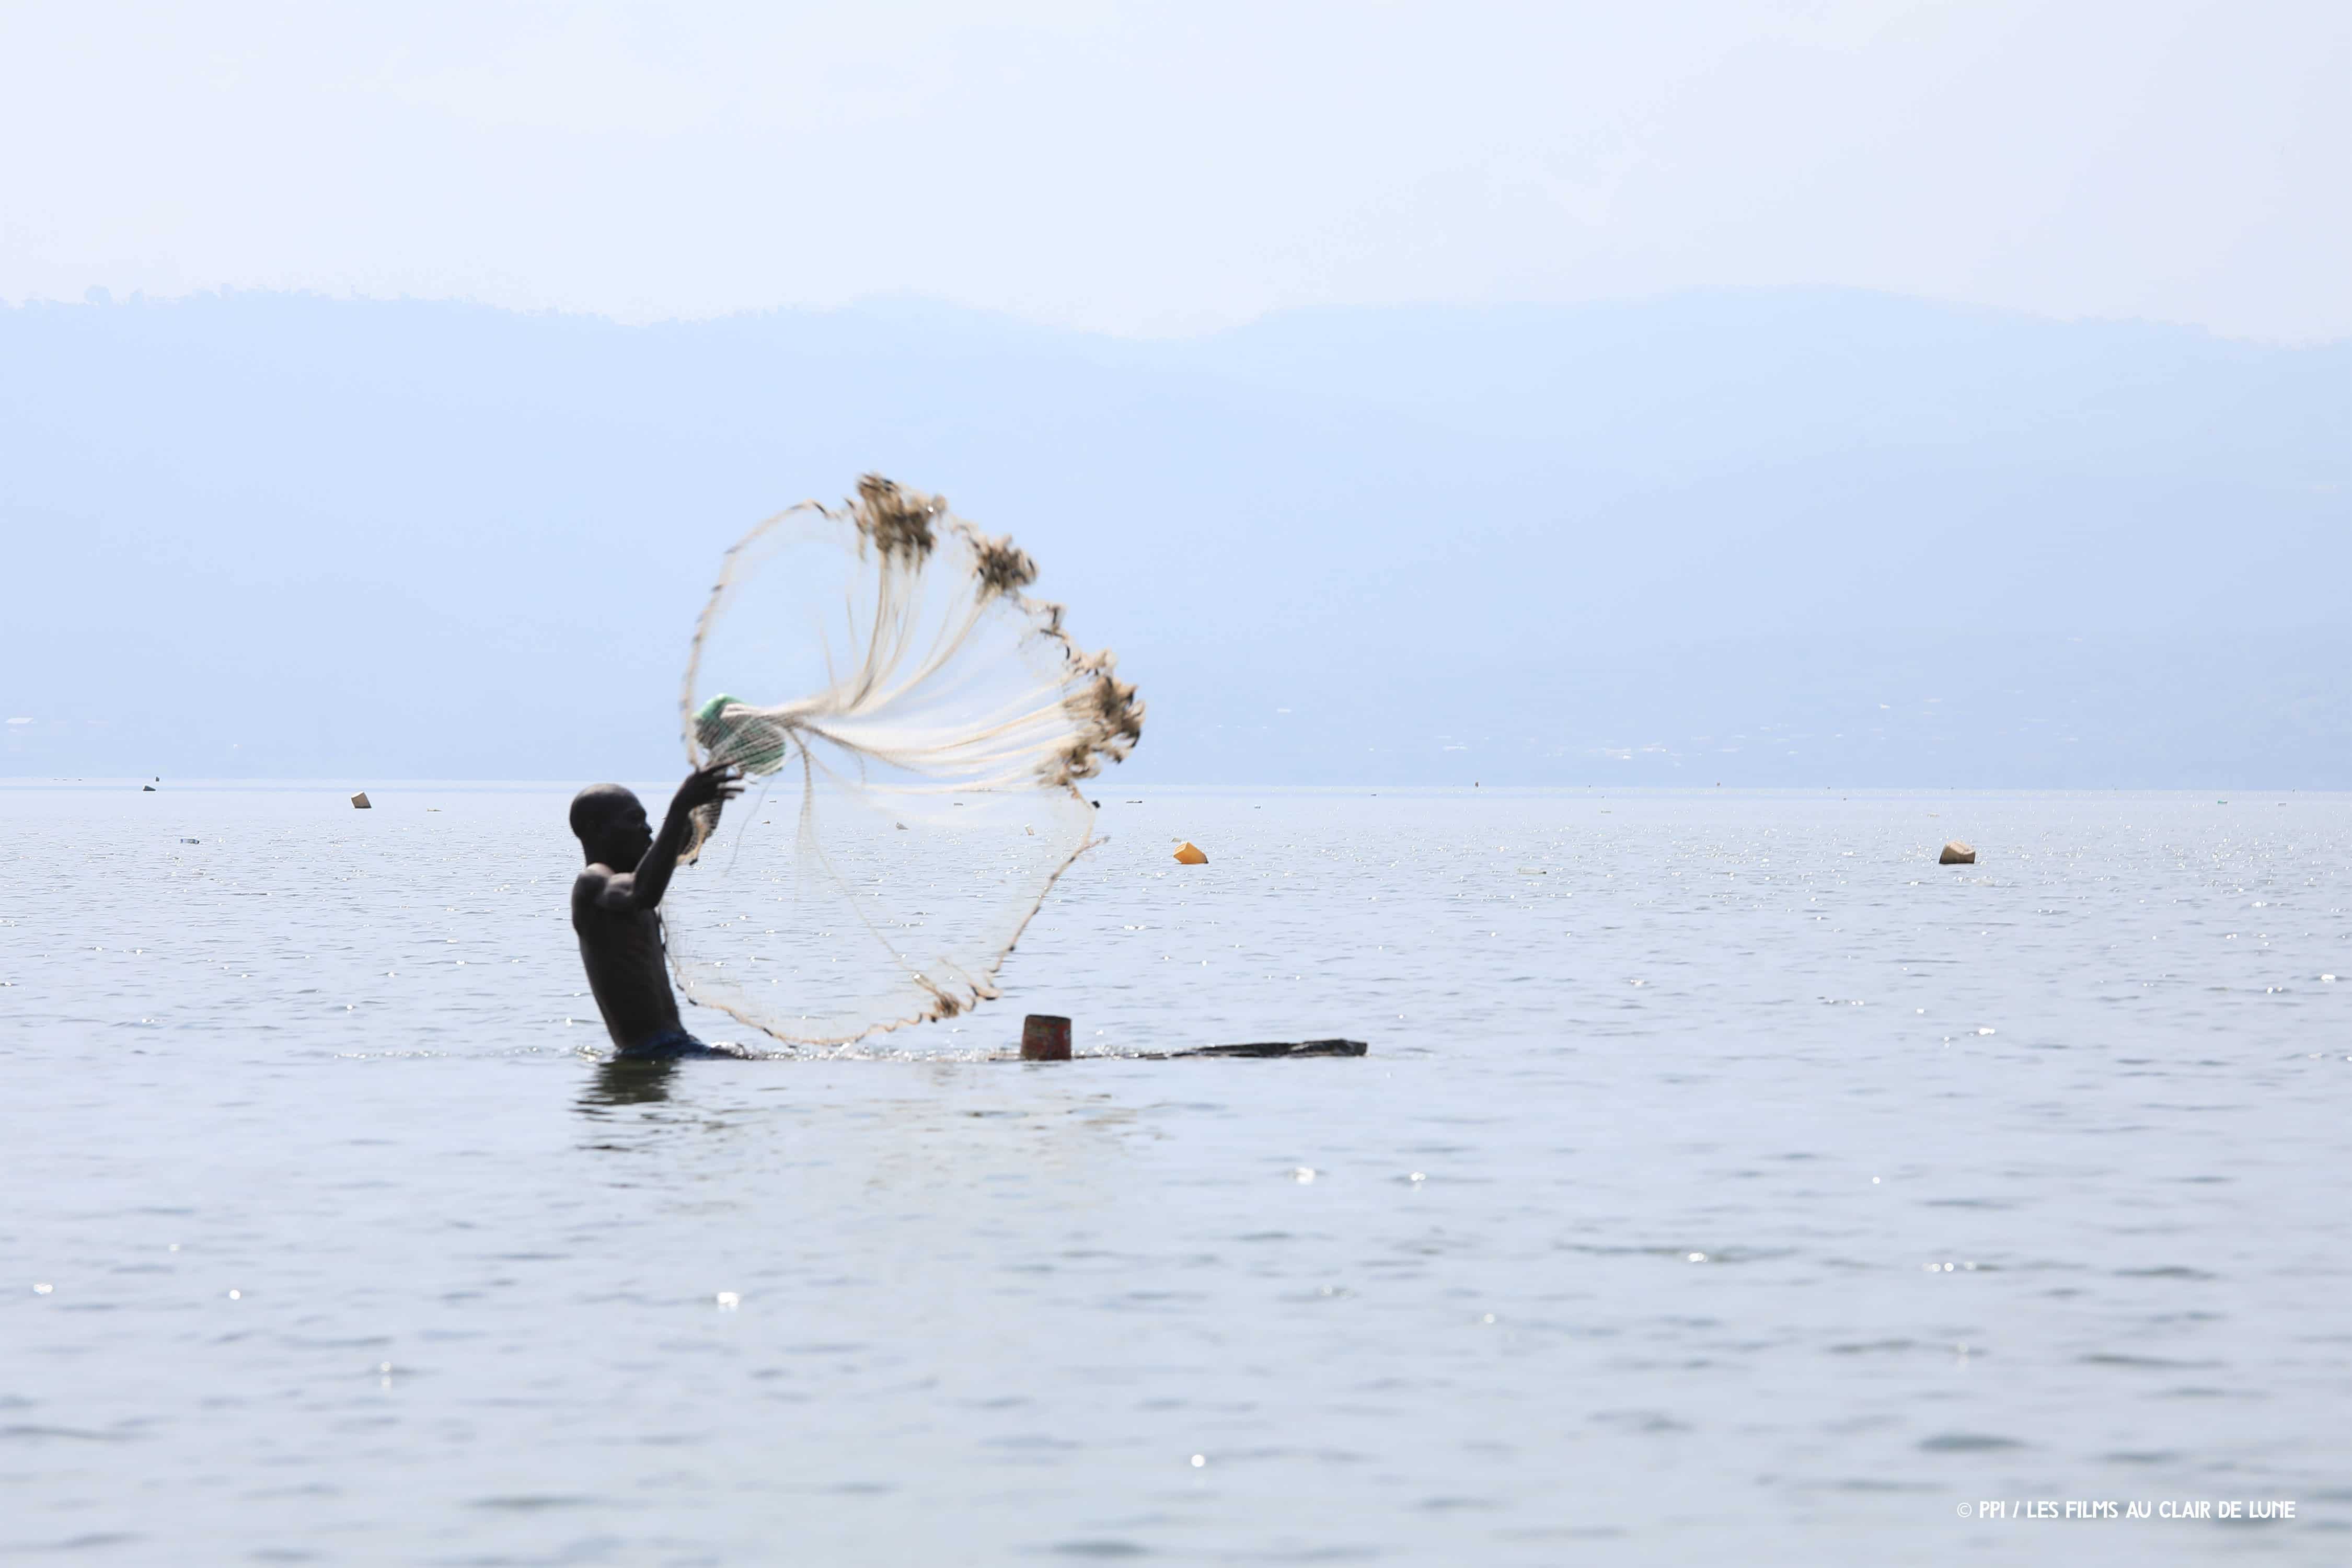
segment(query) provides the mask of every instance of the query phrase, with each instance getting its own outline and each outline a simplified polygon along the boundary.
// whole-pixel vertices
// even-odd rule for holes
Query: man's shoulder
[[[632,872],[617,870],[602,863],[591,863],[575,877],[571,900],[575,921],[591,914],[603,918],[632,918],[649,911],[637,906],[635,895],[635,879]]]

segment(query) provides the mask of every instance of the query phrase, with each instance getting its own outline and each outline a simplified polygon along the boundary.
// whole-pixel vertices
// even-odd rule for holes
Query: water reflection
[[[597,1114],[607,1108],[667,1101],[669,1095],[669,1083],[678,1066],[675,1059],[633,1059],[611,1058],[599,1064],[594,1077],[577,1104],[586,1114]]]

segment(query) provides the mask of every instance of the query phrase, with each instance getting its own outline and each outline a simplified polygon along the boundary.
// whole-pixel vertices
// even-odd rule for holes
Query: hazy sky
[[[648,319],[912,293],[1124,334],[1192,331],[1305,304],[1583,300],[1704,285],[1847,284],[2061,315],[2139,316],[2289,341],[2352,333],[2352,12],[2341,0],[1669,4],[1123,5],[1026,0],[984,5],[124,5],[0,4],[0,299],[78,298],[93,284],[165,296],[230,286],[467,299]]]

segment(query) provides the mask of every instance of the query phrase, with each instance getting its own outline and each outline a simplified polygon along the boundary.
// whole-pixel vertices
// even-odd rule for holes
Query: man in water
[[[591,986],[619,1057],[636,1060],[727,1053],[707,1047],[684,1030],[665,966],[665,938],[658,905],[693,832],[692,814],[701,806],[718,808],[741,792],[741,781],[733,767],[723,765],[690,773],[676,794],[659,833],[652,834],[645,809],[633,792],[618,784],[594,784],[580,792],[570,807],[570,826],[583,846],[587,864],[572,885],[571,917]]]

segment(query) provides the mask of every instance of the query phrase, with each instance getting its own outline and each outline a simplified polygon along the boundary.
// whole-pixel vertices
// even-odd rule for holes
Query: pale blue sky
[[[1715,285],[1844,284],[2061,316],[2136,316],[2291,342],[2352,333],[2352,10],[2338,0],[1934,4],[1129,5],[1035,0],[992,5],[0,5],[0,300],[76,299],[91,285],[163,297],[226,287],[454,299],[657,320],[909,293],[1119,334],[1184,333],[1309,304],[1576,302]]]

